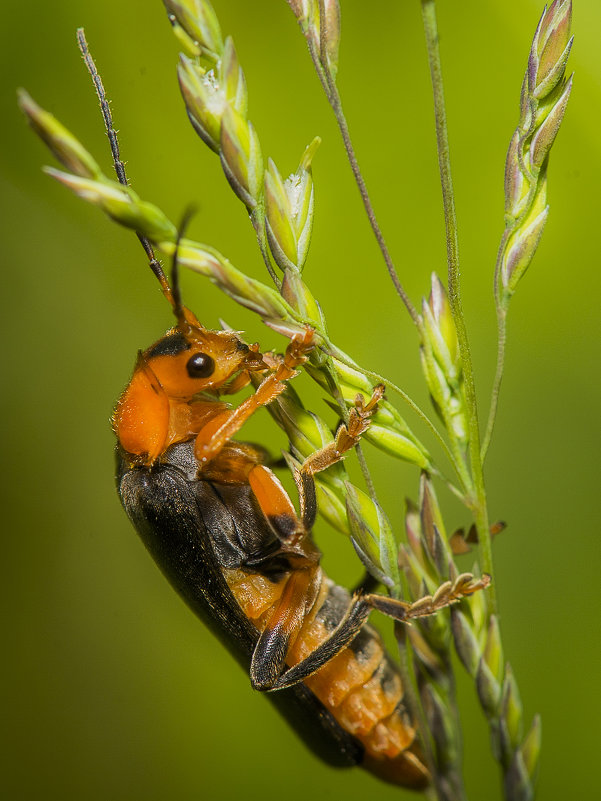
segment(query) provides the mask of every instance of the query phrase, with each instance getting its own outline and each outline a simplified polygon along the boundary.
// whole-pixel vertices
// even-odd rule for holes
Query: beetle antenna
[[[181,290],[179,280],[179,258],[180,246],[186,230],[196,210],[194,206],[190,205],[185,210],[180,224],[172,260],[171,281],[171,293],[173,309],[176,316],[180,324],[186,321],[186,317],[181,295]]]
[[[94,85],[98,97],[106,131],[112,154],[114,167],[119,183],[125,186],[129,186],[124,163],[121,158],[119,143],[110,108],[110,103],[107,97],[101,77],[89,49],[83,28],[78,28],[77,33],[77,39],[79,48]],[[152,271],[159,282],[164,295],[177,313],[177,307],[172,289],[169,285],[167,278],[148,238],[136,231],[137,236],[145,251]]]

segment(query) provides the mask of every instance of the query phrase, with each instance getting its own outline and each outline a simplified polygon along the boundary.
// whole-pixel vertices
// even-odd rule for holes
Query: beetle
[[[346,766],[360,764],[384,780],[413,789],[424,789],[431,779],[416,737],[416,730],[403,701],[404,691],[399,671],[386,652],[379,633],[366,623],[373,608],[399,621],[433,613],[450,601],[439,602],[429,597],[412,605],[372,593],[350,593],[330,580],[320,566],[320,553],[311,536],[317,510],[313,475],[338,462],[357,444],[385,390],[378,385],[367,402],[359,394],[346,422],[339,425],[333,442],[310,455],[294,473],[299,496],[300,514],[269,465],[265,449],[233,439],[245,421],[259,409],[277,399],[315,345],[312,328],[294,335],[282,357],[260,353],[258,345],[248,346],[235,332],[207,330],[180,300],[175,257],[171,286],[155,263],[153,268],[176,315],[176,325],[138,356],[133,375],[118,403],[112,421],[117,440],[117,486],[122,505],[160,569],[194,612],[211,628],[248,671],[254,689],[267,692],[313,750],[332,765]],[[253,393],[234,408],[223,399],[249,384],[254,373],[261,378]],[[466,574],[462,596],[486,585]]]
[[[347,424],[340,425],[334,442],[307,459],[296,475],[301,511],[299,515],[279,480],[267,465],[264,450],[232,439],[247,418],[281,394],[314,345],[312,329],[292,339],[283,358],[263,357],[256,346],[248,346],[233,332],[207,330],[181,302],[174,282],[162,288],[173,306],[178,323],[138,357],[132,378],[119,400],[113,418],[118,454],[117,486],[122,505],[159,567],[188,604],[226,644],[248,669],[254,689],[274,692],[277,705],[328,763],[340,765],[364,764],[379,775],[404,786],[423,788],[429,776],[417,746],[414,727],[403,704],[403,689],[397,669],[384,650],[379,634],[364,622],[380,596],[350,594],[327,578],[320,566],[320,554],[311,536],[316,510],[313,474],[335,463],[357,443],[384,391],[378,386],[368,403],[358,399]],[[253,394],[233,409],[222,400],[249,383],[254,372],[263,378]],[[400,604],[397,615],[402,617],[406,606]]]

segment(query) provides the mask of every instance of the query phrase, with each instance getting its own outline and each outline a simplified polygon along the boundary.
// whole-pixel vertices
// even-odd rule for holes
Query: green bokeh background
[[[342,797],[349,799],[410,797],[358,771],[331,771],[306,752],[264,698],[252,693],[246,677],[180,602],[144,551],[120,508],[113,486],[113,438],[108,422],[114,402],[129,376],[137,349],[149,345],[171,322],[136,240],[40,173],[49,158],[15,109],[14,88],[22,84],[81,138],[108,169],[108,151],[94,94],[75,45],[75,27],[84,24],[113,105],[131,180],[140,195],[159,204],[176,222],[191,200],[200,204],[190,234],[216,247],[252,276],[265,277],[244,211],[227,186],[216,158],[200,144],[186,120],[175,79],[176,46],[159,0],[106,0],[3,3],[0,62],[3,294],[3,571],[2,727],[0,796],[11,801],[105,801]],[[595,0],[575,0],[574,93],[549,167],[551,214],[539,253],[515,299],[509,323],[508,365],[487,474],[492,516],[510,523],[494,546],[505,649],[520,684],[527,719],[543,714],[543,746],[540,800],[593,798],[598,794],[601,702],[599,599],[599,257],[601,81],[601,8]],[[223,29],[234,37],[250,90],[250,113],[266,153],[288,174],[315,133],[324,138],[314,166],[317,196],[314,238],[305,277],[324,307],[333,339],[359,361],[387,374],[425,404],[414,332],[393,292],[364,218],[337,132],[286,2],[215,0]],[[339,80],[357,150],[383,229],[408,291],[416,302],[428,289],[430,270],[445,272],[445,251],[429,84],[418,1],[368,3],[343,1],[343,38]],[[460,235],[465,305],[483,409],[494,369],[495,329],[491,291],[493,263],[502,225],[502,174],[506,146],[517,119],[519,90],[532,33],[542,8],[540,0],[440,1],[439,14]],[[471,799],[499,800],[498,778],[472,688],[460,669],[460,695],[465,714],[466,782]],[[184,276],[185,298],[208,326],[223,318],[266,347],[283,348],[283,341],[198,276]],[[368,452],[384,505],[398,527],[403,496],[416,494],[416,471]],[[342,581],[354,581],[360,571],[344,538],[322,527],[318,534],[329,572]],[[277,451],[285,442],[264,412],[247,433]],[[467,517],[441,493],[451,528]],[[326,411],[307,378],[296,386]]]

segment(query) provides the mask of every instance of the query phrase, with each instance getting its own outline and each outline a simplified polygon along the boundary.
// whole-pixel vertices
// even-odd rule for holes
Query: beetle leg
[[[224,395],[235,394],[249,384],[251,380],[251,376],[250,371],[246,370],[241,372],[233,379],[219,389],[219,394]]]
[[[375,387],[371,398],[366,405],[362,395],[358,394],[355,401],[355,405],[350,410],[348,424],[342,424],[338,427],[334,441],[315,452],[304,461],[301,467],[301,472],[313,475],[329,467],[339,461],[353,448],[357,445],[362,434],[368,429],[371,415],[377,410],[377,403],[384,397],[385,387],[380,384]]]
[[[476,578],[470,573],[464,573],[456,577],[454,581],[447,581],[440,585],[433,595],[427,595],[411,603],[401,601],[385,596],[371,594],[364,596],[365,601],[373,608],[398,621],[408,622],[412,619],[432,615],[444,608],[457,602],[479,590],[487,588],[491,582],[491,575],[485,574],[480,578]]]
[[[293,666],[283,672],[268,685],[260,686],[253,685],[257,689],[272,691],[288,688],[304,680],[317,671],[350,644],[366,621],[371,611],[371,606],[363,596],[354,596],[345,615],[329,637],[313,650],[309,655]]]
[[[261,509],[273,531],[281,542],[290,545],[294,544],[305,535],[307,531],[297,516],[296,511],[288,494],[278,478],[269,468],[263,465],[257,465],[248,473],[248,481]]]
[[[314,525],[317,514],[317,502],[315,481],[311,472],[303,472],[294,468],[293,474],[298,491],[301,519],[304,527],[307,531],[311,531]]]
[[[316,566],[311,569],[297,570],[290,575],[281,597],[270,612],[265,627],[260,636],[253,653],[250,668],[251,683],[254,689],[260,690],[279,689],[277,685],[284,666],[288,649],[294,642],[305,621],[306,613],[314,605],[322,578]]]
[[[314,346],[313,329],[307,328],[304,335],[295,337],[288,345],[284,357],[271,374],[265,377],[254,393],[240,404],[237,408],[221,414],[200,430],[195,443],[195,455],[200,464],[204,465],[217,455],[225,443],[234,436],[248,418],[262,406],[267,405],[286,389],[285,381],[297,375],[296,368],[306,361],[306,355]]]

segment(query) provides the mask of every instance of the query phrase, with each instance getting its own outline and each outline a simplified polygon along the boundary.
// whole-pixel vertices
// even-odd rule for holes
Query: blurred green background
[[[292,732],[179,600],[147,556],[119,506],[113,483],[113,438],[108,421],[115,401],[130,375],[137,349],[151,344],[172,322],[134,236],[111,223],[39,172],[50,158],[17,112],[13,91],[20,84],[78,135],[109,171],[108,149],[94,93],[76,48],[75,28],[83,24],[109,93],[132,185],[177,221],[190,201],[200,205],[190,235],[216,247],[251,275],[266,279],[244,210],[226,185],[218,160],[197,139],[186,119],[175,78],[177,48],[159,0],[106,0],[102,2],[4,3],[0,55],[3,305],[3,604],[1,797],[11,801],[70,799],[129,801],[340,796],[349,799],[409,797],[358,770],[338,772],[325,767],[302,748]],[[505,650],[520,683],[528,722],[539,711],[544,721],[540,800],[596,797],[600,738],[599,512],[599,258],[601,81],[601,8],[595,0],[575,0],[574,93],[550,163],[550,217],[539,253],[513,303],[509,324],[508,365],[487,473],[492,516],[510,524],[495,546]],[[306,279],[323,305],[334,340],[360,362],[386,374],[425,404],[413,329],[393,292],[361,208],[335,125],[286,2],[214,0],[224,31],[233,35],[250,89],[250,114],[264,148],[285,174],[295,169],[304,146],[318,133],[324,140],[315,160],[316,220]],[[429,83],[418,0],[402,3],[345,1],[339,80],[355,144],[381,224],[407,289],[416,302],[427,292],[432,269],[445,273],[445,251]],[[517,120],[519,92],[530,41],[543,5],[539,0],[440,1],[439,15],[460,236],[464,297],[482,407],[486,407],[496,348],[491,284],[503,213],[502,176],[506,147]],[[468,794],[474,799],[499,799],[498,777],[472,687],[459,667]],[[185,275],[185,299],[208,326],[223,318],[267,348],[283,348],[284,342],[198,276]],[[402,497],[416,494],[416,471],[368,450],[384,505],[398,527]],[[330,572],[339,580],[353,582],[360,573],[348,542],[322,527],[317,534]],[[246,434],[278,450],[285,442],[265,412]],[[450,529],[467,521],[466,514],[441,491]],[[325,409],[306,377],[296,387]]]

